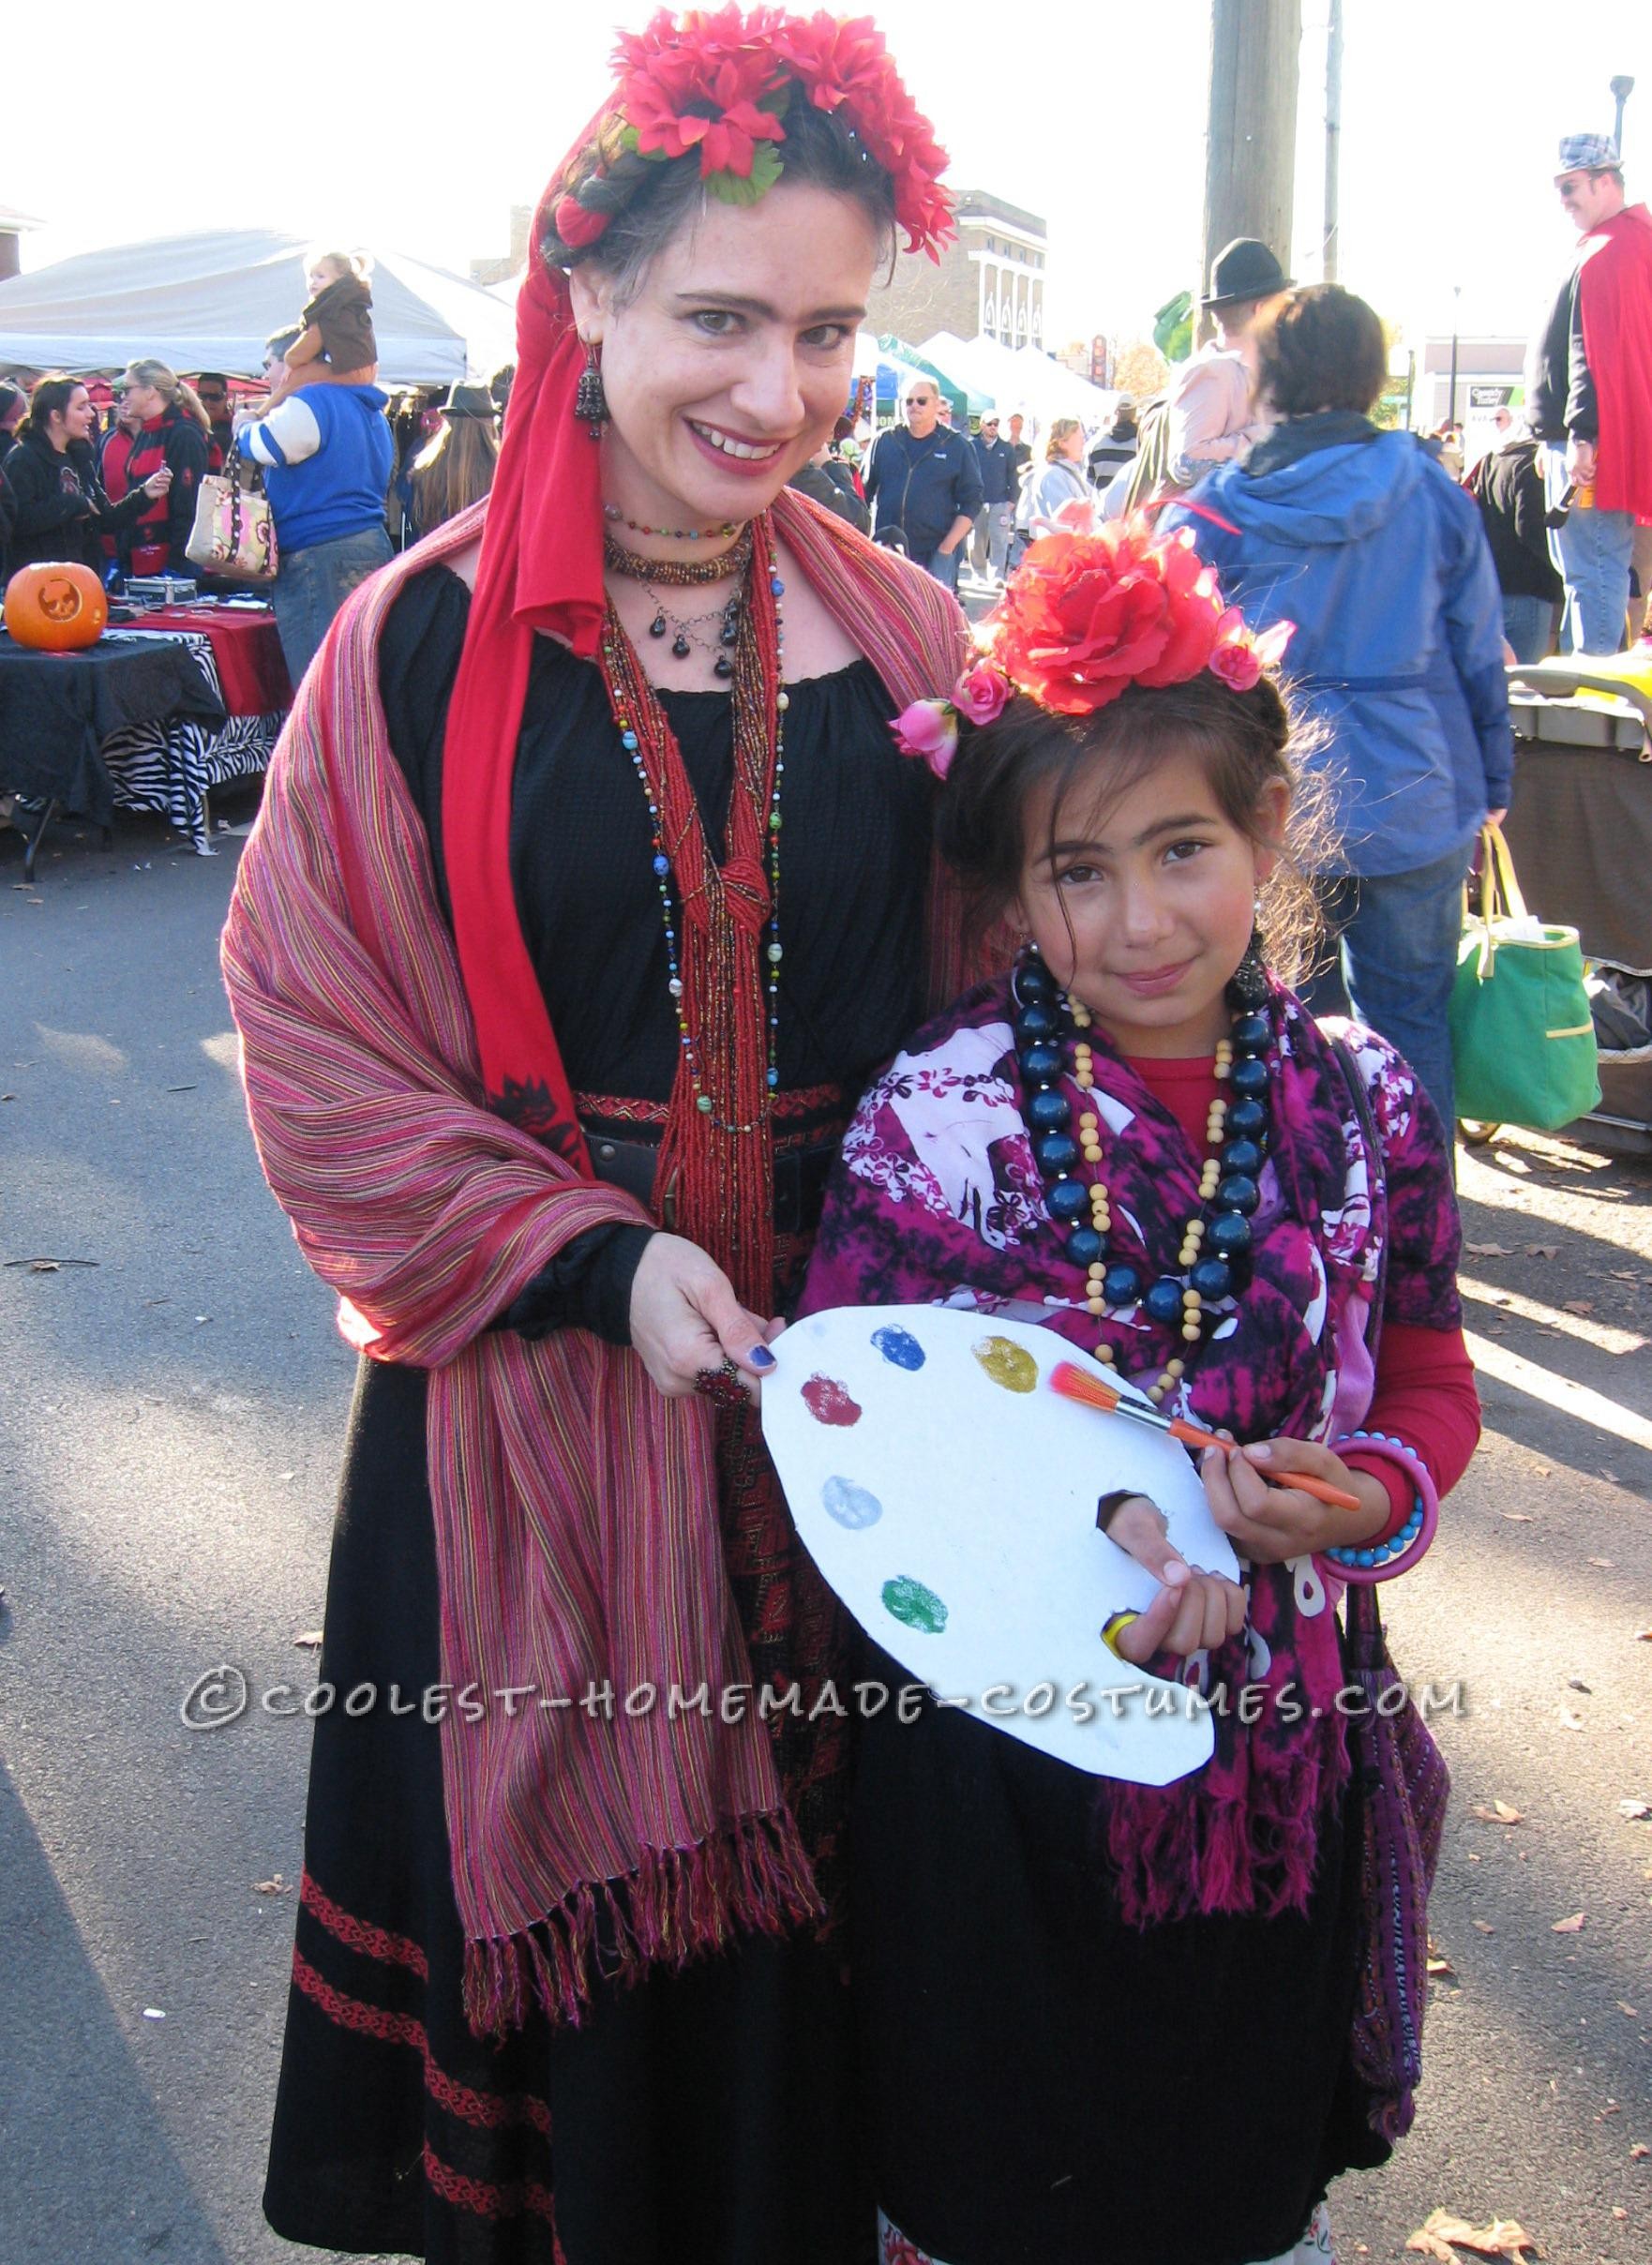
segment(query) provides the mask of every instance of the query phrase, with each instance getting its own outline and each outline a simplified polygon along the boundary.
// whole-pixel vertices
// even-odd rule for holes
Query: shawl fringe
[[[523,2024],[534,2003],[553,2020],[578,2027],[595,1982],[631,1984],[656,1964],[674,1971],[725,1947],[737,1933],[775,1935],[825,1915],[809,1860],[792,1817],[784,1809],[741,1819],[715,1837],[689,1849],[643,1850],[638,1868],[623,1879],[577,1886],[537,1924],[506,1937],[466,1942],[462,2003],[473,2034],[499,2038]]]
[[[1242,1798],[1186,1800],[1175,1789],[1109,1783],[1100,1804],[1106,1817],[1108,1853],[1125,1922],[1140,1929],[1197,1914],[1257,1914],[1271,1918],[1289,1911],[1305,1912],[1316,1868],[1320,1822],[1334,1811],[1348,1782],[1351,1765],[1340,1716],[1322,1717],[1310,1742],[1283,1751],[1254,1748],[1249,1786]]]

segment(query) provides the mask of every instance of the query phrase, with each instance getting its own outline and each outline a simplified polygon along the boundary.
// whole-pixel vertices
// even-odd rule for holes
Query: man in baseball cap
[[[1562,648],[1578,652],[1614,653],[1623,643],[1637,518],[1652,519],[1652,217],[1644,204],[1627,205],[1617,146],[1608,135],[1580,132],[1561,140],[1555,185],[1563,206],[1581,232],[1578,252],[1527,357],[1527,419],[1542,448],[1551,515],[1566,512],[1551,538],[1566,590]]]

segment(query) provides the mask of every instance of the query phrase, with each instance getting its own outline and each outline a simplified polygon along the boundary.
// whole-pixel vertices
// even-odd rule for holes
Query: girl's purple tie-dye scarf
[[[1373,1395],[1366,1325],[1384,1240],[1389,1245],[1386,1315],[1394,1322],[1450,1330],[1461,1325],[1454,1279],[1460,1234],[1441,1126],[1411,1073],[1381,1039],[1356,1028],[1347,1035],[1368,1088],[1385,1169],[1374,1172],[1346,1080],[1329,1042],[1291,995],[1276,988],[1269,1005],[1274,1028],[1271,1152],[1262,1173],[1251,1283],[1222,1318],[1179,1391],[1179,1409],[1244,1442],[1279,1433],[1327,1442],[1360,1423]],[[1086,1282],[1048,1219],[1022,1115],[1005,981],[980,986],[925,1029],[866,1095],[846,1139],[807,1282],[803,1308],[946,1300],[1046,1325],[1089,1350],[1104,1333],[1124,1376],[1149,1382],[1184,1347],[1141,1310],[1106,1321],[1045,1304],[1046,1297],[1083,1301]],[[1164,1790],[1105,1783],[1099,1797],[1124,1914],[1137,1925],[1189,1913],[1303,1909],[1312,1881],[1320,1821],[1345,1784],[1349,1762],[1335,1698],[1344,1682],[1331,1585],[1315,1558],[1248,1568],[1249,1614],[1241,1635],[1206,1658],[1158,1666],[1226,1690],[1233,1712],[1215,1712],[1216,1753],[1204,1770]],[[1145,1261],[1149,1279],[1175,1259],[1185,1221],[1198,1212],[1198,1161],[1172,1117],[1095,1031],[1093,1106],[1101,1118],[1118,1254]]]

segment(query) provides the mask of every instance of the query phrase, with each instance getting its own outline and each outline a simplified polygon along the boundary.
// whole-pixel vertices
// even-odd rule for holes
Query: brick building
[[[957,198],[957,239],[942,251],[939,265],[923,257],[900,257],[892,284],[873,291],[867,323],[875,332],[893,332],[915,344],[943,328],[965,339],[984,335],[1011,347],[1044,347],[1046,231],[1044,219],[984,191],[964,191]]]

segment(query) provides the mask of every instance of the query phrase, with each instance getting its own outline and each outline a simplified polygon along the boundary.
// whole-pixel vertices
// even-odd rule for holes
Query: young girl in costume
[[[354,385],[372,384],[377,375],[378,352],[371,313],[372,256],[363,251],[321,251],[310,254],[307,276],[311,296],[300,312],[301,334],[284,354],[289,375],[271,393],[268,407],[273,407],[303,385],[323,382]]]
[[[1107,1624],[1125,1658],[1211,1691],[1262,1686],[1254,1723],[1216,1710],[1213,1760],[1164,1789],[1091,1778],[955,1709],[864,1724],[855,1790],[854,1960],[886,2265],[1225,2265],[1330,2256],[1326,2184],[1346,2168],[1379,2164],[1411,2115],[1408,2086],[1357,2075],[1350,2055],[1359,1978],[1361,1808],[1337,1692],[1347,1683],[1334,1609],[1345,1582],[1388,1577],[1417,1561],[1479,1431],[1454,1277],[1460,1240],[1445,1132],[1409,1069],[1380,1038],[1351,1025],[1339,1050],[1273,970],[1289,964],[1294,782],[1290,713],[1271,672],[1282,639],[1254,640],[1190,546],[1131,522],[1035,544],[951,701],[920,703],[897,722],[902,743],[945,774],[939,842],[982,921],[1019,931],[1013,970],[979,985],[922,1031],[861,1102],[829,1194],[803,1308],[939,1300],[1047,1326],[1179,1411],[1243,1444],[1204,1454],[1204,1490],[1241,1564],[1239,1585],[1182,1562],[1139,1499],[1111,1530],[1161,1581],[1150,1607]],[[1359,1510],[1329,1508],[1290,1483],[1312,1473],[1355,1494]]]

